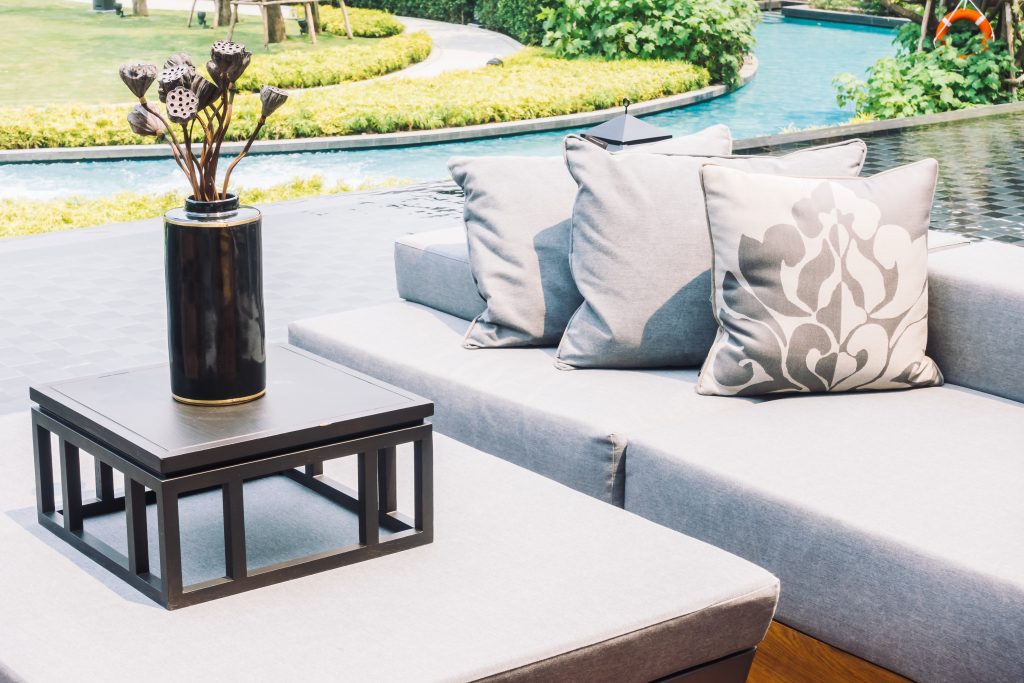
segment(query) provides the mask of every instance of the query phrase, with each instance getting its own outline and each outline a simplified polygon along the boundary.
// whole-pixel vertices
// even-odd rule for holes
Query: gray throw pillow
[[[937,162],[928,159],[867,178],[810,179],[757,174],[711,165],[702,170],[714,257],[714,304],[719,330],[699,378],[697,392],[708,395],[756,395],[795,392],[829,392],[895,389],[940,385],[943,380],[937,365],[926,355],[928,312],[927,232],[937,174]]]
[[[857,176],[867,153],[864,141],[856,140],[803,150],[783,156],[716,157],[662,154],[609,155],[580,137],[570,136],[565,140],[566,164],[579,186],[573,214],[570,262],[573,278],[584,300],[569,322],[558,349],[556,364],[559,368],[625,368],[696,367],[702,363],[715,336],[716,325],[711,308],[711,251],[699,169],[709,161],[750,171],[815,176]]]
[[[465,219],[471,269],[479,291],[486,303],[486,310],[472,322],[463,344],[468,348],[557,345],[569,319],[583,301],[569,270],[570,220],[578,187],[566,169],[564,160],[557,157],[455,157],[448,162],[453,178],[465,191]],[[678,153],[729,154],[733,144],[728,127],[716,125],[694,134],[653,144],[654,148]],[[604,156],[614,156],[595,146],[595,150]],[[631,150],[613,154],[625,156],[635,151]]]

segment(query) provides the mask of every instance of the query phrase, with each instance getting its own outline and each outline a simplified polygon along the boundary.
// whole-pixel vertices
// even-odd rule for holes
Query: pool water
[[[806,128],[842,123],[853,113],[837,106],[831,80],[842,71],[861,74],[879,58],[894,54],[893,30],[859,26],[786,19],[775,13],[766,13],[757,33],[758,74],[751,83],[734,93],[700,104],[644,118],[679,135],[716,123],[727,123],[736,139],[777,133],[787,128]],[[567,130],[466,142],[446,143],[403,148],[265,155],[248,157],[233,176],[239,187],[270,186],[296,177],[321,176],[330,184],[343,181],[354,185],[394,178],[422,181],[447,177],[446,160],[456,155],[559,155],[560,143]],[[126,190],[156,194],[184,188],[178,169],[170,159],[36,164],[0,165],[0,198],[44,199],[72,195],[95,197]]]

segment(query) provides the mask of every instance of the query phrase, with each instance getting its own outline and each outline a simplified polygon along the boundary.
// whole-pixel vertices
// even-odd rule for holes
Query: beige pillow
[[[706,395],[758,395],[778,393],[900,389],[940,385],[944,379],[935,363],[926,355],[928,311],[927,233],[938,168],[936,160],[928,159],[867,178],[805,178],[758,174],[709,164],[701,170],[713,251],[714,310],[719,329],[700,375],[696,391]]]

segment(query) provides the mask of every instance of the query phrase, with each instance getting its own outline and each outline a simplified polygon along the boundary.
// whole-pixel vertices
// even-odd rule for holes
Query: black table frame
[[[164,607],[173,609],[211,600],[430,543],[433,539],[433,469],[432,428],[430,424],[413,425],[295,451],[168,477],[158,476],[37,406],[32,413],[38,523]],[[359,515],[359,543],[256,569],[246,567],[243,492],[243,481],[281,474]],[[224,517],[225,577],[183,587],[178,502],[183,496],[219,488],[222,492]],[[396,511],[396,447],[410,443],[414,446],[414,515],[412,519]],[[121,511],[126,513],[128,557],[84,530],[84,519]],[[352,491],[323,475],[323,462],[352,455],[358,457],[358,491]],[[159,575],[150,571],[146,506],[156,503],[159,539]],[[83,503],[80,464],[81,450],[95,457],[96,500]],[[58,436],[63,508],[56,509],[51,434]],[[115,496],[113,470],[124,475],[124,495]],[[381,541],[380,528],[395,532]]]

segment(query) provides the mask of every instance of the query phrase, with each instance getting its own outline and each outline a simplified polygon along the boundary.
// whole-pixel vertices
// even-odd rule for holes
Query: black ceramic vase
[[[229,195],[225,200],[201,202],[188,199],[184,208],[173,209],[165,214],[165,270],[169,350],[172,396],[179,402],[198,405],[231,405],[257,399],[265,393],[266,382],[265,325],[262,280],[261,215],[254,207],[240,207],[237,195]]]

